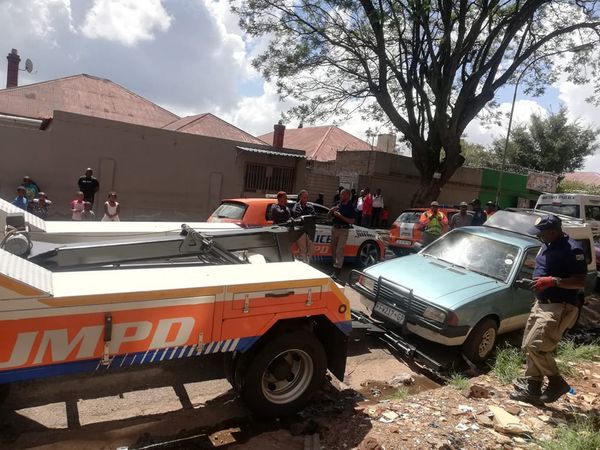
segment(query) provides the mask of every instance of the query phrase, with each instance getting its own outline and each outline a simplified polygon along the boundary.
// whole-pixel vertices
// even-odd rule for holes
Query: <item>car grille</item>
[[[377,296],[376,301],[382,301],[397,308],[403,312],[422,316],[425,310],[428,306],[424,301],[419,300],[399,287],[384,280],[380,280],[375,283],[375,291]]]

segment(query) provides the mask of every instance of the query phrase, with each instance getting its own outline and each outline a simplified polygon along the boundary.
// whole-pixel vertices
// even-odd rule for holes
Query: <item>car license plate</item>
[[[412,243],[412,241],[408,240],[404,240],[398,239],[400,240],[396,240],[396,245],[410,247]]]
[[[404,313],[396,309],[381,303],[382,302],[378,302],[374,307],[374,311],[400,325],[403,325],[405,321],[405,317]]]

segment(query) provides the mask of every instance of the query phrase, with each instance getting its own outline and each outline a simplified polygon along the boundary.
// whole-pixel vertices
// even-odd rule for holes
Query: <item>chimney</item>
[[[8,62],[7,69],[7,79],[6,88],[18,87],[18,73],[19,69],[20,57],[18,54],[16,49],[12,49],[10,54],[9,52],[7,58]]]
[[[376,147],[377,151],[388,153],[395,153],[396,138],[395,134],[379,134],[377,137],[377,143]]]
[[[279,148],[283,148],[284,144],[285,124],[284,126],[282,122],[280,119],[279,123],[274,125],[273,146],[274,147]]]

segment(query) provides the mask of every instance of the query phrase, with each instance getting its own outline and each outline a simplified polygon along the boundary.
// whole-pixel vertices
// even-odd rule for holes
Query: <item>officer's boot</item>
[[[541,396],[540,401],[544,403],[552,403],[559,399],[563,395],[570,391],[570,387],[568,383],[559,375],[553,376],[548,376],[549,382],[547,387]]]
[[[535,405],[540,403],[541,390],[542,386],[542,381],[538,380],[532,380],[524,378],[517,378],[513,384],[516,389],[510,394],[510,398],[514,400],[521,401]]]

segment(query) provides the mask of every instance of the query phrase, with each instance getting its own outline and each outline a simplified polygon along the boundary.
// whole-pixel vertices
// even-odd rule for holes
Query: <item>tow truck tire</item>
[[[376,263],[380,261],[381,257],[381,253],[378,244],[374,241],[366,241],[361,244],[357,253],[356,259],[358,266],[363,267],[367,267]]]
[[[236,370],[242,370],[241,377],[241,396],[247,405],[259,416],[270,417],[289,415],[301,409],[308,401],[314,392],[320,388],[324,381],[327,367],[326,353],[321,343],[312,333],[300,330],[277,336],[263,344],[254,354],[245,367],[237,365]]]
[[[496,344],[498,327],[496,321],[491,318],[485,318],[478,323],[472,330],[464,344],[462,349],[463,353],[472,363],[477,364],[484,362],[491,354]]]

